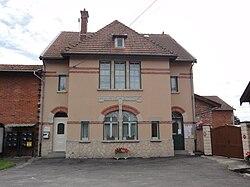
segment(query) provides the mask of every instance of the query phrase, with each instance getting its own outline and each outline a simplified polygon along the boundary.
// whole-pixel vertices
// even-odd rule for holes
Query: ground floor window
[[[84,141],[89,140],[89,122],[87,121],[82,121],[81,124],[81,140],[83,140]]]
[[[122,111],[122,119],[119,119],[119,111],[115,111],[106,115],[105,119],[104,120],[104,132],[103,139],[106,140],[120,140],[118,139],[127,140],[137,140],[138,138],[138,125],[136,116],[133,113],[125,111]],[[120,125],[122,125],[121,130],[120,127],[119,129]]]
[[[152,129],[152,139],[160,139],[159,132],[159,121],[152,121],[151,125]]]

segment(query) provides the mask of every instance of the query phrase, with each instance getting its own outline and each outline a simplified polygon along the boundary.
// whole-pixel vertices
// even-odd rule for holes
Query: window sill
[[[58,94],[66,94],[68,92],[66,91],[57,91]]]
[[[91,141],[89,140],[80,140],[79,143],[91,143]]]
[[[137,140],[103,140],[102,143],[138,143],[141,141]]]
[[[171,92],[171,94],[180,94],[180,92]]]
[[[150,142],[162,142],[162,140],[160,139],[151,139]]]
[[[97,89],[97,91],[143,91],[143,89]]]

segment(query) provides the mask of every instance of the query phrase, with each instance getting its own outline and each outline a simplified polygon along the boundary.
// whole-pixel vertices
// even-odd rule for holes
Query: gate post
[[[203,125],[203,136],[204,140],[203,138],[204,144],[204,155],[212,155],[212,151],[211,136],[211,125],[205,124],[207,125]]]
[[[241,128],[242,139],[243,151],[244,156],[245,158],[245,153],[249,151],[250,151],[250,122],[242,122],[241,124],[240,122]]]

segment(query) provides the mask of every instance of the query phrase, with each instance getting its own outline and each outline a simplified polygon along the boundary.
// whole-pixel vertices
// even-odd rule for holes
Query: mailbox
[[[32,147],[32,141],[33,137],[32,139],[33,133],[30,131],[25,131],[21,133],[21,138],[22,146],[25,147],[29,147],[27,148]]]
[[[17,132],[7,132],[7,146],[10,147],[17,147]]]
[[[45,139],[49,139],[50,132],[43,132],[43,138]]]

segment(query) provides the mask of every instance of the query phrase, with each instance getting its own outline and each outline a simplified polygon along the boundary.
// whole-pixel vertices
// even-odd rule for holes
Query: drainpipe
[[[41,106],[40,121],[39,119],[40,125],[40,130],[39,145],[38,156],[41,157],[42,141],[43,128],[43,124],[44,108],[44,92],[45,94],[44,90],[45,84],[44,76],[40,77],[40,76],[36,74],[36,71],[33,72],[34,76],[35,76],[39,79],[40,79],[42,84],[41,87],[41,99],[40,104],[41,102]],[[44,62],[43,65],[43,69],[39,69],[42,70],[42,73],[46,71],[46,67]]]
[[[195,119],[195,104],[194,95],[194,91],[193,76],[193,66],[195,62],[193,61],[191,66],[190,69],[190,73],[191,77],[190,78],[191,92],[192,108],[192,114],[193,122],[197,121]],[[193,132],[194,132],[194,138],[195,152],[197,152],[197,142],[196,131],[196,127]]]

